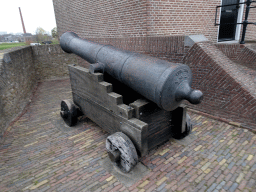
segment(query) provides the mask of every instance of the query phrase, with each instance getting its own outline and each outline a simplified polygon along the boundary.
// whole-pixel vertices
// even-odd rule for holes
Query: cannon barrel
[[[105,72],[121,82],[125,84],[146,98],[154,102],[161,108],[167,111],[171,111],[177,108],[181,104],[182,100],[187,100],[193,104],[199,104],[204,96],[200,90],[194,90],[191,88],[192,76],[190,68],[186,65],[173,63],[146,55],[127,51],[121,50],[110,45],[103,45],[87,40],[81,38],[73,32],[65,32],[60,39],[60,44],[63,50],[68,53],[73,53],[81,57],[91,63],[89,70],[91,73],[98,72]]]

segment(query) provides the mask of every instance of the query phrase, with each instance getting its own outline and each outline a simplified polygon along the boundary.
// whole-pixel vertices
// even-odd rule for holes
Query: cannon
[[[66,32],[61,36],[60,41],[61,48],[68,53],[73,53],[81,57],[90,63],[89,69],[73,65],[69,65],[69,71],[73,100],[63,100],[61,103],[61,116],[68,125],[72,126],[76,124],[78,116],[85,115],[111,134],[106,140],[106,146],[110,159],[125,172],[129,172],[137,163],[139,157],[146,155],[148,151],[167,141],[172,137],[178,139],[184,138],[191,132],[192,126],[183,101],[186,100],[193,104],[199,104],[203,98],[202,91],[191,89],[192,77],[190,68],[186,65],[173,63],[142,54],[121,50],[110,45],[103,45],[87,40],[81,38],[73,32]]]

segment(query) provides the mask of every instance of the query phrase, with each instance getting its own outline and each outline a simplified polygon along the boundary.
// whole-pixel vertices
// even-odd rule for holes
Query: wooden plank
[[[88,97],[94,100],[99,104],[103,106],[111,111],[116,114],[120,114],[121,116],[125,118],[130,119],[134,117],[134,109],[124,104],[123,105],[122,95],[112,92],[113,88],[111,84],[103,81],[103,74],[99,73],[90,74],[88,69],[82,67],[69,65],[69,71],[71,84],[72,92],[78,94],[82,97],[84,97],[82,96]]]
[[[171,123],[170,121],[173,113],[162,110],[160,110],[153,113],[151,114],[140,118],[140,120],[144,121],[144,122],[148,123],[148,145],[149,149],[151,149],[167,141],[171,138]]]
[[[157,106],[157,105],[152,102],[149,101],[145,99],[139,99],[135,101],[134,102],[129,104],[129,106],[133,107],[135,111],[135,117],[139,119],[142,117],[144,117],[149,115],[155,112],[156,111],[162,110]]]
[[[148,125],[145,123],[135,118],[130,119],[128,120],[125,118],[112,112],[103,106],[100,105],[94,101],[84,95],[82,97],[75,93],[73,93],[73,98],[75,102],[79,105],[85,114],[87,116],[102,128],[108,132],[110,133],[114,133],[120,131],[124,133],[131,139],[135,146],[138,151],[138,155],[142,156],[146,155],[148,151],[147,133],[148,129]]]
[[[103,75],[99,73],[91,74],[90,75],[89,70],[82,67],[76,66],[69,66],[71,85],[74,103],[78,105],[84,114],[96,123],[105,130],[110,133],[114,133],[120,131],[126,134],[133,142],[137,150],[139,155],[146,155],[148,151],[148,144],[147,140],[148,132],[148,125],[138,119],[134,118],[134,109],[127,105],[123,104],[122,96],[116,93],[112,92],[113,88],[111,84],[103,81]]]
[[[135,109],[135,117],[148,124],[148,137],[147,135],[148,141],[148,148],[151,149],[169,140],[171,136],[171,123],[170,121],[172,117],[172,113],[161,109],[155,104],[147,100],[143,99],[139,99],[129,105]]]

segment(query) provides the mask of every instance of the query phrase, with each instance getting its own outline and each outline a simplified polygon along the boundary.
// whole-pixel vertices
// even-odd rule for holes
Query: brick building
[[[96,1],[92,0],[85,1],[79,0],[72,1],[64,0],[53,0],[59,35],[68,30],[72,30],[84,37],[94,38],[101,37],[121,37],[156,36],[190,35],[197,34],[203,34],[211,41],[215,43],[219,40],[219,33],[225,33],[225,29],[219,27],[214,25],[215,21],[216,6],[230,4],[239,2],[239,0],[128,0],[124,0],[120,1],[116,0],[111,1],[101,0]],[[222,8],[222,15],[218,13],[221,11],[218,8],[217,23],[222,19],[223,22],[227,17],[229,22],[242,22],[244,18],[245,6],[242,4],[236,12],[236,6]],[[236,25],[238,27],[228,26],[232,31],[232,40],[240,40],[242,25]],[[247,40],[256,40],[256,27],[249,24],[246,39]],[[256,9],[250,9],[249,20],[256,22]],[[241,3],[246,0],[240,0]]]
[[[256,61],[256,46],[249,43],[256,40],[256,25],[248,25],[245,39],[247,43],[244,46],[239,44],[242,32],[243,25],[223,25],[220,27],[215,25],[215,13],[217,23],[240,23],[244,20],[246,5],[242,4],[239,6],[231,6],[223,8],[216,13],[217,6],[241,2],[246,0],[121,0],[113,0],[109,1],[103,0],[90,0],[86,1],[78,0],[71,1],[65,0],[53,0],[56,18],[58,33],[60,35],[67,31],[73,31],[83,38],[89,39],[102,44],[109,44],[122,49],[147,54],[173,62],[184,63],[191,67],[193,74],[193,80],[192,87],[203,91],[204,95],[204,101],[199,105],[190,107],[226,120],[239,122],[239,124],[246,122],[243,126],[255,129],[256,121],[256,81],[255,77]],[[256,9],[251,9],[248,21],[252,22],[256,22]],[[202,34],[207,38],[200,42],[194,41],[192,36]],[[78,63],[83,66],[88,67],[88,63],[78,57]],[[256,7],[256,2],[251,4]]]

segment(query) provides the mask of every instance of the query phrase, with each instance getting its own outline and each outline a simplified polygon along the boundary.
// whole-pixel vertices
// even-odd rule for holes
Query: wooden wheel
[[[77,111],[78,107],[74,104],[72,100],[63,100],[61,103],[61,109],[60,114],[63,119],[67,125],[71,127],[72,126],[74,126],[77,122],[77,116],[78,118],[77,113],[78,113]]]
[[[120,132],[117,132],[107,137],[106,142],[106,148],[108,152],[109,157],[111,160],[111,161],[115,162],[118,167],[125,172],[129,172],[137,163],[138,161],[138,156],[135,147],[130,139],[124,133]]]

